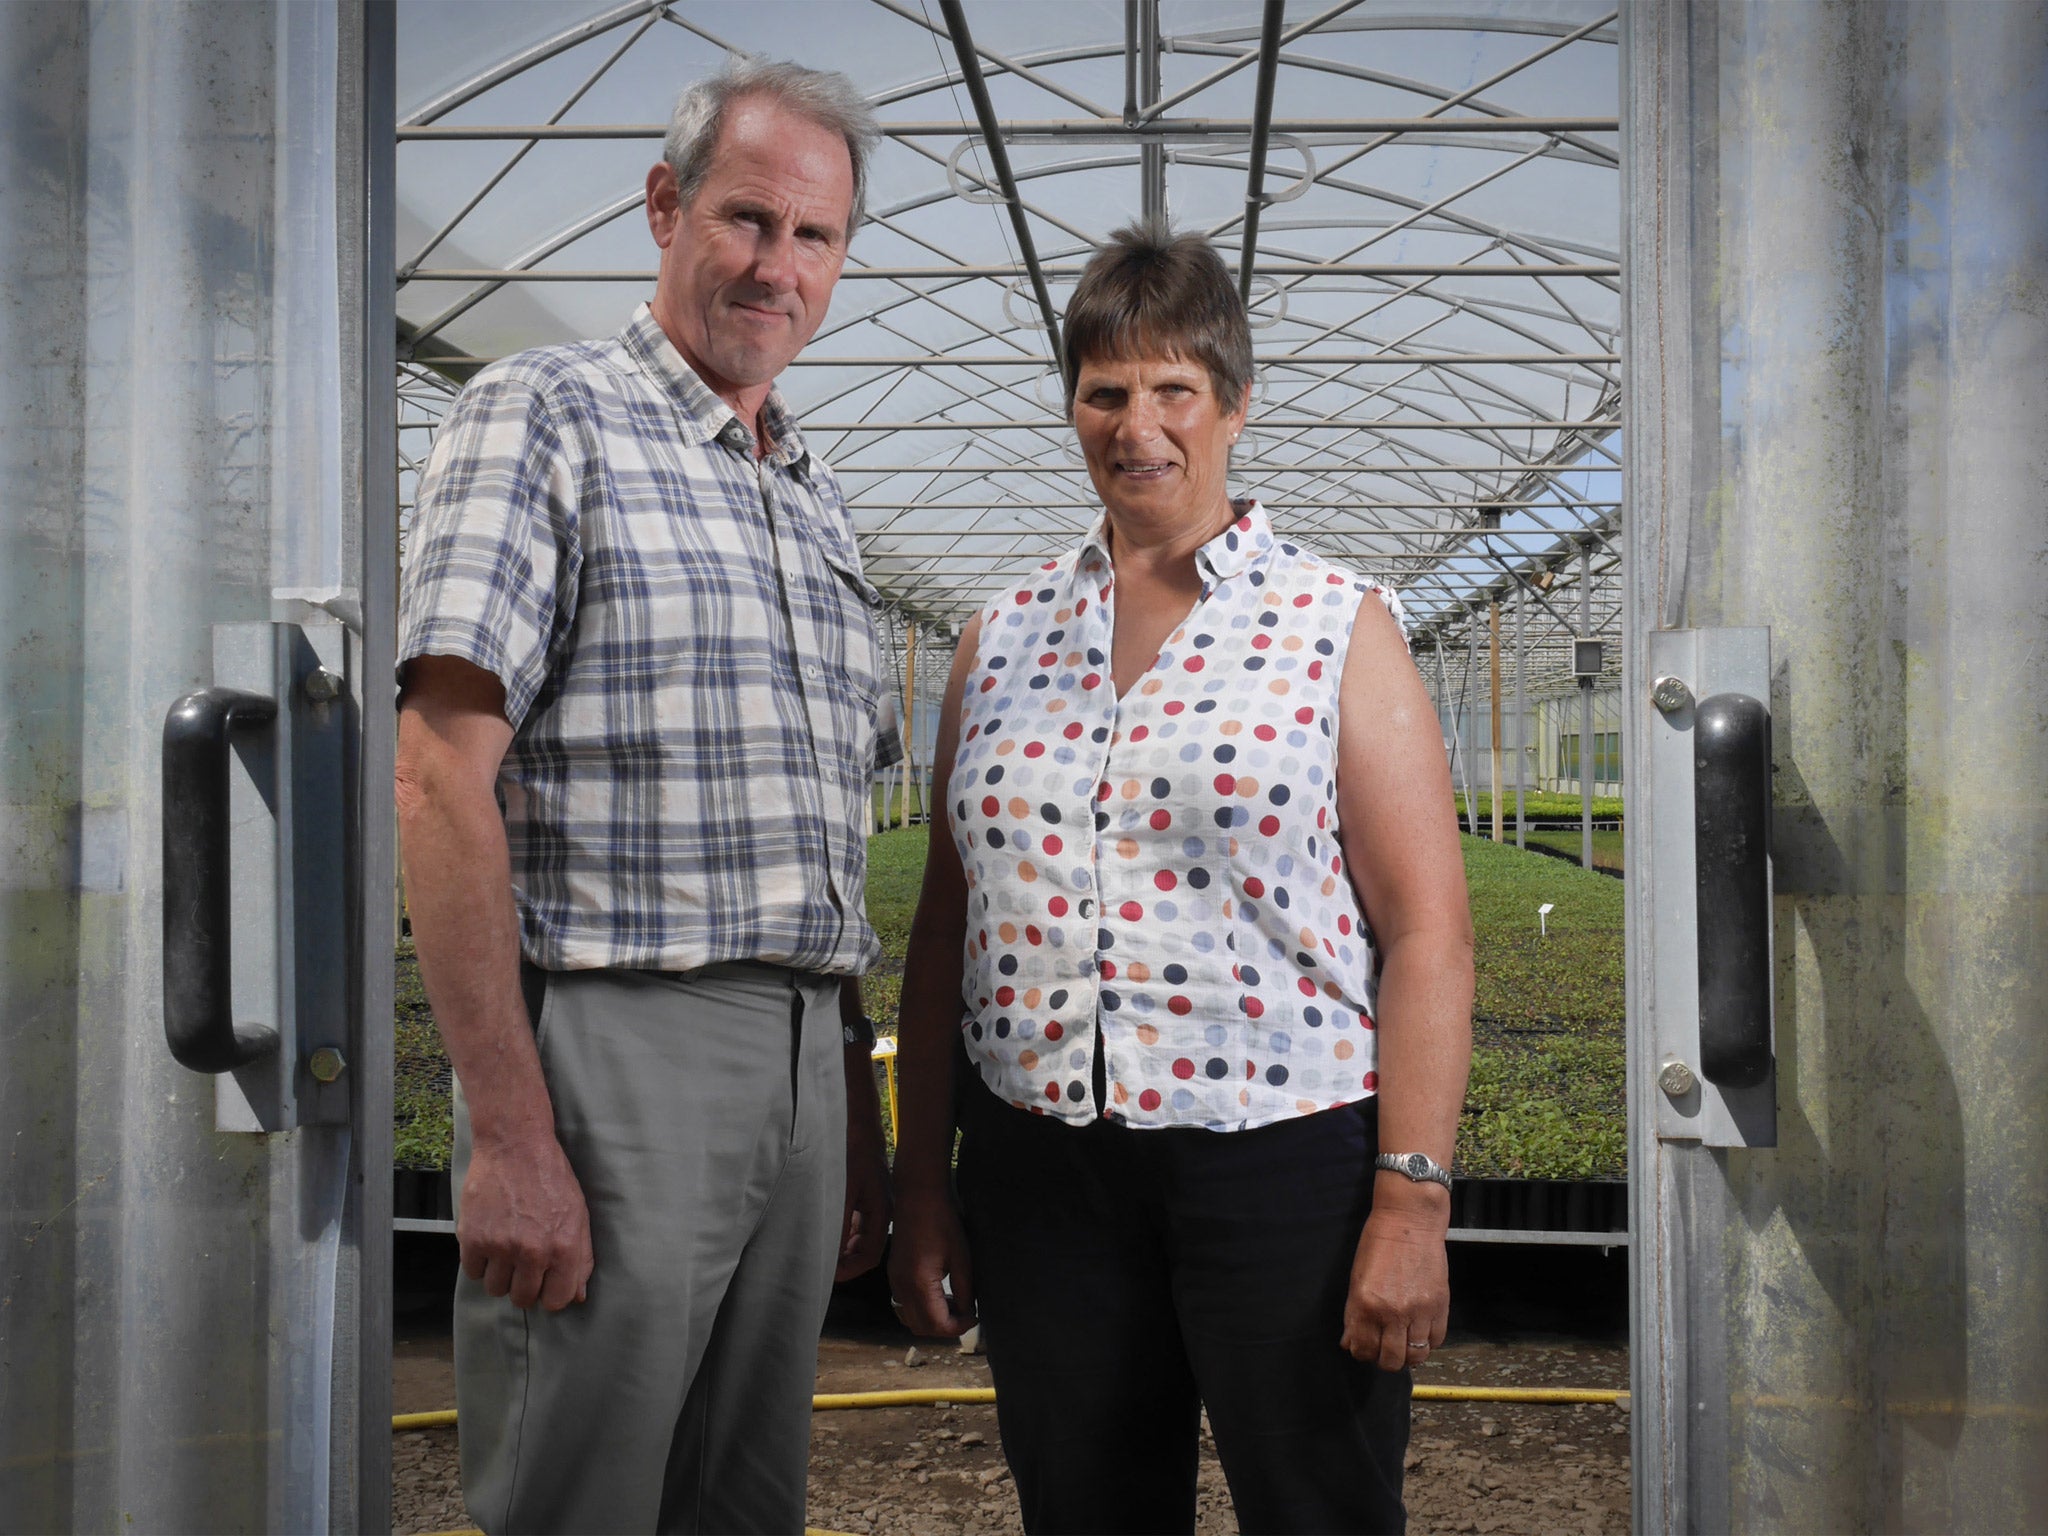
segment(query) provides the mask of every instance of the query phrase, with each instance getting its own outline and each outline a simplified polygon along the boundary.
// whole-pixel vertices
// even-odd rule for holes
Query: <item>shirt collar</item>
[[[754,445],[753,429],[696,374],[651,314],[651,308],[643,302],[620,336],[621,343],[638,364],[668,392],[677,404],[685,441],[694,447],[716,440],[751,457]],[[795,420],[778,390],[772,387],[762,407],[762,420],[774,445],[765,462],[780,468],[803,469],[810,453]]]
[[[1231,503],[1235,518],[1224,530],[1197,550],[1197,565],[1204,573],[1206,585],[1213,585],[1244,571],[1270,549],[1275,541],[1267,514],[1256,499],[1238,499]],[[1078,565],[1086,570],[1093,560],[1106,569],[1110,564],[1108,518],[1104,512],[1083,541]]]

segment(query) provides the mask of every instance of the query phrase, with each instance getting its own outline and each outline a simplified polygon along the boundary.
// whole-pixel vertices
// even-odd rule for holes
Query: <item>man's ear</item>
[[[658,161],[649,170],[646,180],[646,209],[650,230],[657,245],[665,250],[673,237],[680,220],[679,189],[673,168],[664,161]]]

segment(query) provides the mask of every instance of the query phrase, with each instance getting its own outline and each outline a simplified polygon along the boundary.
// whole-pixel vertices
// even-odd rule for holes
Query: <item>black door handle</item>
[[[162,744],[163,918],[164,1023],[170,1052],[179,1063],[198,1072],[223,1073],[259,1060],[279,1049],[278,1032],[266,1026],[235,1023],[232,1014],[232,960],[230,931],[229,806],[230,730],[237,725],[275,720],[278,705],[270,697],[221,686],[185,695],[172,706],[164,724]]]
[[[1772,1070],[1769,848],[1771,757],[1769,710],[1761,701],[1743,694],[1721,692],[1696,705],[1693,736],[1701,1073],[1710,1081],[1724,1088],[1752,1088],[1766,1081]]]

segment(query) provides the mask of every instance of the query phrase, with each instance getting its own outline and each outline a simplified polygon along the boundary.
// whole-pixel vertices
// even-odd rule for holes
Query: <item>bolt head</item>
[[[1652,700],[1656,707],[1665,714],[1674,713],[1693,704],[1692,692],[1685,682],[1673,676],[1664,676],[1657,679],[1653,685]]]
[[[1673,1060],[1665,1063],[1660,1072],[1658,1080],[1661,1090],[1672,1099],[1680,1098],[1692,1092],[1697,1086],[1697,1079],[1691,1068],[1683,1061]]]
[[[330,703],[341,695],[345,686],[344,680],[337,674],[325,668],[314,668],[304,679],[303,686],[306,696],[312,701],[318,703]]]
[[[336,1047],[326,1046],[315,1049],[308,1061],[308,1069],[312,1077],[321,1084],[331,1084],[339,1080],[346,1069],[346,1062],[342,1052]]]

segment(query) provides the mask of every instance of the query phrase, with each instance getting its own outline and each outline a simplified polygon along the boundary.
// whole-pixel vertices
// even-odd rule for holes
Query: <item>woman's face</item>
[[[1157,356],[1133,360],[1088,359],[1079,368],[1072,415],[1092,481],[1111,516],[1169,524],[1179,519],[1207,523],[1227,506],[1226,484],[1229,449],[1244,425],[1250,392],[1233,411],[1224,412],[1207,368],[1199,362]]]

